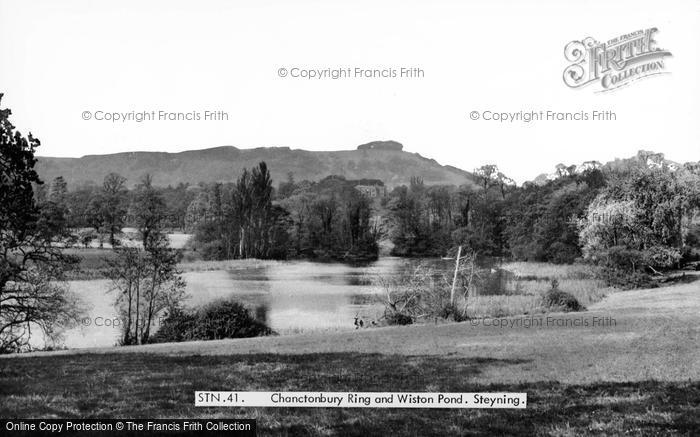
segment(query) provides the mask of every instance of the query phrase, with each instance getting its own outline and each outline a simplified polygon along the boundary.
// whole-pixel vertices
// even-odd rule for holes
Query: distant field
[[[543,315],[563,325],[524,327],[524,317],[502,319],[506,326],[492,326],[493,318],[457,324],[368,329],[345,333],[260,338],[45,353],[0,358],[0,417],[257,417],[262,435],[542,435],[565,436],[592,435],[693,435],[700,427],[700,325],[700,282],[694,281],[656,289],[614,293],[584,313]],[[515,411],[477,410],[452,411],[434,410],[274,409],[193,408],[194,390],[522,391],[528,393],[528,409]],[[580,322],[604,318],[615,323],[581,326]]]

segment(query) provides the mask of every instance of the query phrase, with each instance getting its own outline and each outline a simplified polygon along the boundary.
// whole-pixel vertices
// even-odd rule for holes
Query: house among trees
[[[364,195],[370,198],[381,198],[386,196],[387,192],[386,188],[384,184],[381,180],[375,179],[362,179],[357,181],[353,181],[357,184],[353,187]]]

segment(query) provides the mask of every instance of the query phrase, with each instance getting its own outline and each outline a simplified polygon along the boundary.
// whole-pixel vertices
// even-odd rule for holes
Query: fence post
[[[455,268],[451,290],[451,294],[450,301],[451,305],[454,305],[454,299],[456,282],[458,273],[461,255],[462,246],[460,245],[458,249],[456,260]]]

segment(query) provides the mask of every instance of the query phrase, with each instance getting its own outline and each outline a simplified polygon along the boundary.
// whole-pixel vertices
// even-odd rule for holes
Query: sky
[[[641,149],[665,153],[667,158],[680,162],[700,160],[700,1],[446,1],[215,1],[16,1],[0,0],[0,92],[6,93],[1,106],[13,109],[12,122],[23,132],[31,132],[42,141],[39,156],[74,157],[130,151],[179,151],[229,145],[244,148],[279,146],[310,150],[347,150],[373,140],[397,140],[405,149],[469,171],[491,162],[519,182],[553,170],[556,164],[629,157]],[[646,78],[612,92],[597,93],[592,87],[573,89],[563,84],[562,73],[568,65],[563,48],[571,41],[591,37],[602,41],[652,26],[657,28],[656,43],[673,54],[664,60],[667,73]],[[613,111],[615,120],[507,122],[484,120],[484,111],[512,113],[522,111],[584,112]],[[401,67],[421,69],[420,77],[385,77],[325,79],[295,78],[305,70],[333,68],[395,69],[399,74]],[[109,121],[105,113],[199,113],[200,120]],[[225,111],[228,120],[203,120],[205,111]],[[479,121],[469,118],[477,110]]]

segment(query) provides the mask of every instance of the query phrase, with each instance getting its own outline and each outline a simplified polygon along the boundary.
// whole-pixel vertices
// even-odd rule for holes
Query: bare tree
[[[141,279],[145,268],[141,253],[137,248],[120,248],[115,250],[117,255],[115,259],[108,259],[104,261],[108,264],[107,275],[112,280],[112,289],[120,292],[116,302],[121,308],[123,322],[124,320],[121,344],[126,345],[135,343],[138,336],[137,328],[138,324],[138,317],[135,324],[133,320],[139,309]]]
[[[462,256],[461,245],[457,254],[453,278],[451,286],[450,305],[449,310],[442,314],[446,316],[452,315],[455,320],[464,320],[468,318],[468,308],[470,299],[476,295],[475,280],[479,276],[476,263],[477,255],[475,251],[469,252]]]
[[[166,309],[172,310],[177,307],[185,296],[184,290],[186,285],[176,265],[181,258],[181,252],[170,248],[164,235],[151,232],[144,252],[136,248],[122,248],[116,250],[117,256],[114,260],[106,260],[109,266],[108,275],[112,281],[112,290],[118,291],[117,304],[123,320],[122,345],[147,343],[151,335],[151,327],[157,315]]]
[[[455,260],[455,269],[448,271],[435,269],[422,262],[413,267],[410,272],[406,274],[387,276],[381,276],[375,279],[375,284],[382,290],[382,294],[378,296],[378,300],[385,306],[384,317],[390,323],[402,320],[408,322],[408,317],[413,322],[421,319],[444,318],[451,318],[458,321],[465,320],[468,316],[467,312],[469,301],[475,294],[475,280],[478,276],[478,268],[476,264],[476,254],[472,251],[455,258],[443,258],[447,260]]]
[[[177,266],[182,256],[181,252],[170,248],[164,234],[152,234],[151,238],[155,237],[158,241],[153,241],[148,245],[146,260],[146,272],[143,297],[144,303],[143,326],[141,330],[140,343],[147,343],[151,333],[150,329],[156,315],[165,309],[173,309],[178,306],[184,297],[184,290],[186,285]]]
[[[437,302],[449,300],[449,290],[439,287],[435,280],[435,272],[424,264],[420,263],[408,274],[377,278],[376,282],[383,291],[383,295],[379,298],[385,307],[384,318],[390,321],[398,318],[409,317],[411,321],[432,315]]]

